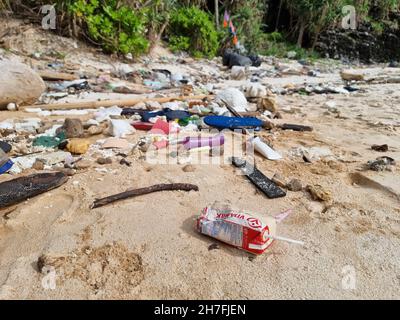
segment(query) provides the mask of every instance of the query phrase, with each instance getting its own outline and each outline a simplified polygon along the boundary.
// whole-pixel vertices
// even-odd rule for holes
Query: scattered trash
[[[233,117],[217,116],[208,116],[203,119],[204,123],[212,127],[219,129],[252,129],[259,128],[263,126],[263,121],[256,118],[250,118],[252,117],[246,118]]]
[[[269,198],[272,199],[278,198],[286,196],[286,192],[279,188],[273,181],[269,179],[255,167],[244,160],[233,157],[232,160],[233,165],[241,169],[244,175],[261,191]]]
[[[147,122],[136,122],[132,124],[133,126],[136,130],[148,131],[152,129],[154,125],[153,123]]]
[[[223,145],[225,141],[224,134],[220,134],[213,137],[186,137],[183,141],[183,146],[188,150],[197,148],[208,147],[218,147]]]
[[[109,126],[110,130],[110,135],[111,135],[118,138],[123,138],[135,132],[136,131],[134,127],[132,126],[130,121],[126,120],[116,120],[112,119]]]
[[[258,83],[253,83],[251,84],[247,84],[242,86],[241,89],[243,92],[246,98],[263,98],[267,96],[267,91],[266,87]]]
[[[66,161],[67,158],[71,156],[70,152],[58,151],[53,152],[33,154],[29,154],[24,156],[13,158],[11,159],[14,163],[13,167],[10,169],[10,173],[14,174],[18,174],[28,169],[32,168],[33,165],[38,159],[44,162],[46,166],[51,166]]]
[[[0,174],[2,174],[10,170],[14,163],[10,160],[6,153],[6,151],[5,153],[1,147],[0,149]]]
[[[370,170],[377,171],[393,171],[393,167],[396,165],[396,161],[392,158],[391,157],[383,156],[384,157],[380,157],[373,161],[368,161],[367,165]]]
[[[238,112],[246,112],[248,107],[248,102],[245,96],[240,90],[233,88],[228,88],[218,93],[216,97],[215,98],[215,102],[221,105],[228,105]]]
[[[29,176],[16,178],[5,182],[0,183],[0,208],[4,208],[21,202],[25,200],[33,197],[58,187],[65,183],[69,179],[65,174],[60,172],[54,173],[46,173],[34,174]]]
[[[75,138],[68,141],[68,143],[66,147],[68,151],[74,154],[85,154],[89,148],[90,144],[89,140],[85,139],[83,139]]]
[[[76,90],[84,90],[89,89],[89,85],[87,80],[83,79],[78,79],[80,80],[67,81],[61,82],[63,83],[50,84],[47,86],[51,89],[58,91],[64,91],[68,89],[72,88]]]
[[[66,140],[66,136],[63,130],[60,133],[55,136],[40,136],[34,139],[32,145],[34,146],[38,146],[48,148],[55,148],[59,146],[62,142]]]
[[[255,151],[256,151],[262,155],[269,160],[273,160],[273,161],[282,159],[282,156],[265,143],[261,141],[259,137],[255,137],[249,141],[253,146]]]
[[[5,153],[9,153],[12,149],[12,145],[4,141],[0,141],[0,149],[4,151]]]
[[[295,244],[304,245],[303,242],[277,236],[277,220],[273,217],[267,216],[262,218],[254,215],[247,212],[228,209],[219,209],[211,207],[206,207],[198,218],[196,227],[199,232],[205,235],[216,239],[240,249],[244,250],[253,254],[260,255],[264,253],[272,244],[275,240],[284,241]]]

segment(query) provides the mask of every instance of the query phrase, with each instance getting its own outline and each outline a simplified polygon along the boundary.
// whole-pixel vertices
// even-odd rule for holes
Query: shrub
[[[210,15],[196,7],[192,6],[193,7],[183,7],[172,12],[168,31],[169,37],[169,46],[174,51],[187,51],[195,57],[214,57],[217,52],[219,44],[218,37],[218,33],[215,28],[213,21]]]
[[[141,54],[147,51],[149,45],[148,41],[145,37],[146,15],[139,10],[134,10],[126,6],[118,6],[118,1],[114,0],[78,0],[70,5],[70,10],[80,19],[84,22],[89,37],[100,45],[106,52],[116,52],[125,54],[130,53],[136,56]]]

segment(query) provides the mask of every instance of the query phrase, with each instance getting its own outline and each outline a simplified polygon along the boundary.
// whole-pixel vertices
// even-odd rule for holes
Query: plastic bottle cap
[[[0,167],[0,174],[2,174],[6,172],[12,167],[14,163],[10,160],[8,160],[4,165]]]

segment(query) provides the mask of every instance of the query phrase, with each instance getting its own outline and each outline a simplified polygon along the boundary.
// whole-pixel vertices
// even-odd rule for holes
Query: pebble
[[[105,157],[101,157],[97,159],[97,163],[101,165],[110,164],[112,164],[112,159],[111,157],[103,158]]]
[[[300,180],[298,179],[292,179],[287,185],[288,190],[295,192],[298,192],[302,190],[303,188],[303,186]]]
[[[92,163],[91,161],[87,160],[81,160],[75,163],[75,168],[79,170],[83,169],[87,169],[87,168],[91,167]]]
[[[311,195],[313,200],[319,201],[330,202],[332,201],[332,194],[330,191],[326,190],[320,185],[315,185],[313,186],[309,185],[308,187],[307,185],[307,190]]]
[[[45,165],[43,161],[37,160],[36,160],[32,166],[32,169],[39,170],[44,170],[44,165]]]
[[[68,176],[72,176],[75,175],[76,171],[74,169],[66,168],[62,168],[58,167],[57,166],[56,171],[62,172]]]
[[[104,128],[100,126],[92,125],[94,126],[90,126],[87,131],[88,131],[89,134],[93,136],[94,135],[98,135],[103,133]]]
[[[77,138],[82,136],[84,132],[83,124],[82,123],[80,119],[75,119],[67,118],[64,123],[61,129],[65,131],[67,138]]]
[[[185,172],[187,172],[187,173],[196,171],[196,169],[192,164],[191,166],[190,164],[185,166],[181,169]]]
[[[280,187],[284,188],[286,187],[286,183],[284,178],[278,173],[277,173],[273,176],[272,180],[274,183]]]

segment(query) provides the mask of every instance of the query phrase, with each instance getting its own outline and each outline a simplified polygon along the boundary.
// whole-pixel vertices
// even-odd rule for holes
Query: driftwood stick
[[[157,102],[162,103],[174,101],[199,100],[207,98],[212,98],[212,95],[200,95],[196,96],[182,96],[174,97],[152,98],[141,98],[125,99],[115,100],[93,101],[78,102],[66,103],[59,103],[49,104],[35,105],[25,106],[22,108],[39,108],[43,110],[60,110],[83,109],[94,109],[102,107],[109,107],[117,105],[120,106],[133,106],[139,103],[144,102]]]
[[[179,190],[184,191],[197,191],[199,190],[198,186],[190,184],[174,183],[176,184],[159,184],[144,188],[130,190],[117,194],[113,195],[100,199],[96,199],[93,203],[91,207],[92,209],[101,207],[114,202],[136,196],[143,195],[155,192],[164,191],[175,191]]]
[[[54,81],[61,80],[70,81],[79,79],[79,77],[73,74],[56,72],[51,71],[47,71],[43,70],[44,71],[39,71],[39,75],[41,76],[43,80]]]

